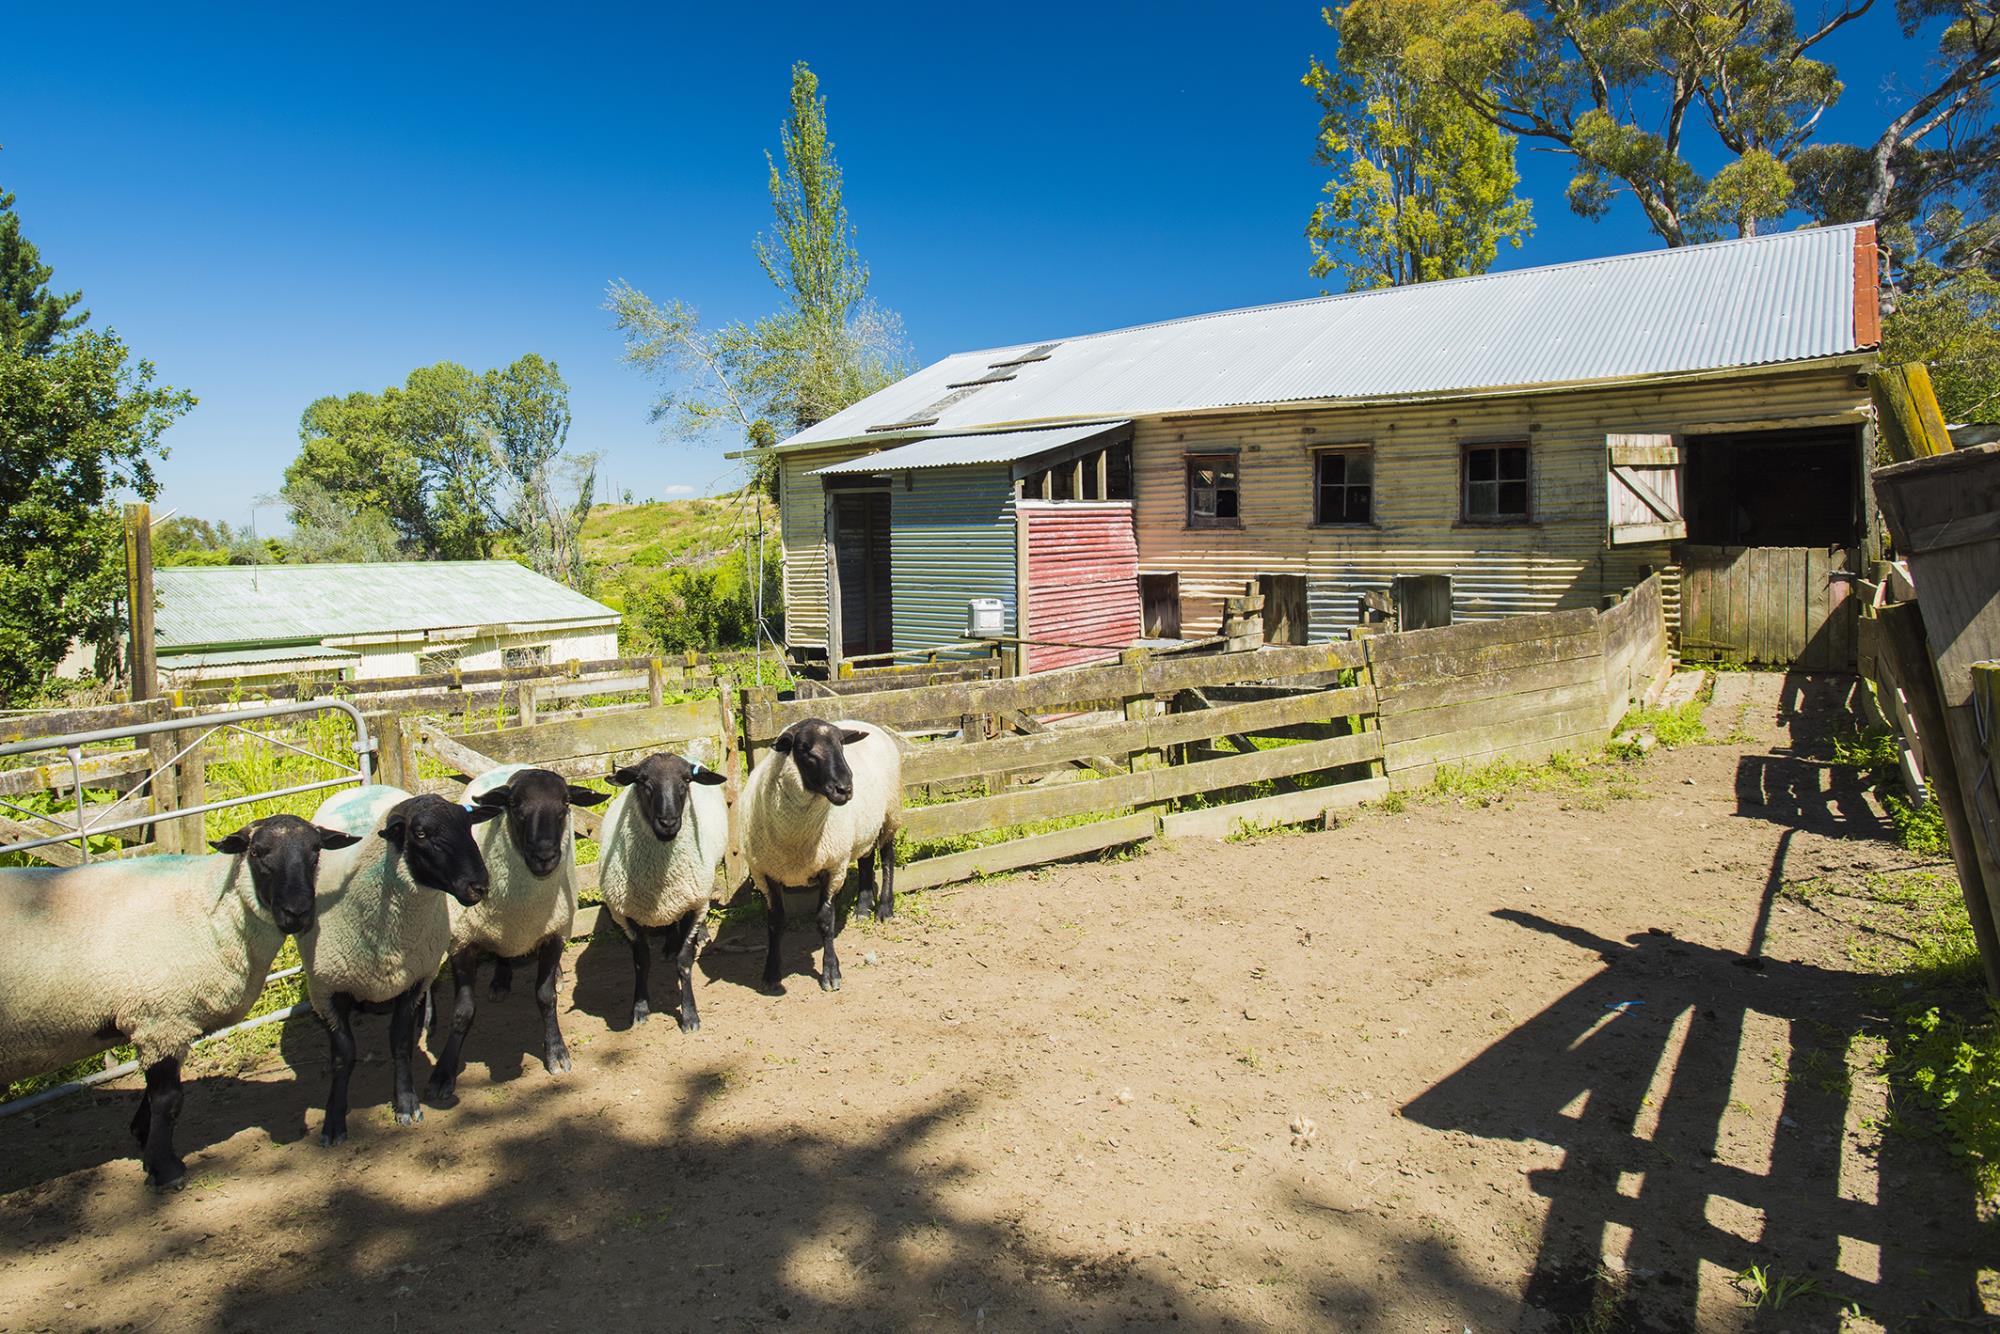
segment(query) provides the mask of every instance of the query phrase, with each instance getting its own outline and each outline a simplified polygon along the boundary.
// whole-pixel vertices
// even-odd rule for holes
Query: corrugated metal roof
[[[614,610],[512,561],[489,561],[179,567],[156,569],[156,641],[161,651],[212,645],[254,647],[318,642],[326,637],[414,631],[469,625],[590,621],[618,617]]]
[[[342,664],[361,659],[359,651],[337,648],[292,645],[263,648],[218,650],[158,655],[157,664],[162,669],[182,670],[208,666],[284,663],[315,663]]]
[[[952,436],[934,436],[814,470],[813,475],[824,476],[862,474],[899,470],[1011,462],[1080,442],[1131,424],[1127,421],[1105,421],[1076,426]]]
[[[1314,299],[1212,314],[1059,341],[1045,360],[1019,365],[1013,379],[953,390],[1040,343],[958,354],[925,368],[783,442],[788,449],[861,438],[899,423],[935,420],[935,432],[1090,418],[1125,417],[1274,403],[1411,396],[1651,377],[1827,357],[1855,352],[1854,251],[1858,223]]]

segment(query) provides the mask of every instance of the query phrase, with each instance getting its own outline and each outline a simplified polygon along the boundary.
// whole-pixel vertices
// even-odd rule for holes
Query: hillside
[[[664,566],[704,564],[729,549],[745,525],[744,501],[736,495],[718,497],[680,499],[629,505],[605,504],[594,506],[584,524],[582,540],[586,557],[600,581],[613,579],[629,568],[656,569]]]

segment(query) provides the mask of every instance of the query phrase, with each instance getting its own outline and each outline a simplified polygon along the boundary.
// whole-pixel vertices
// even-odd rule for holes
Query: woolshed
[[[833,660],[964,642],[970,629],[1026,643],[1030,671],[1094,660],[1147,637],[1190,638],[1219,632],[1225,598],[1262,590],[1268,639],[1321,642],[1449,578],[1448,597],[1425,624],[1592,607],[1658,569],[1683,655],[1818,666],[1849,665],[1854,647],[1848,580],[1874,523],[1863,469],[1871,446],[1867,378],[1879,341],[1876,229],[1866,222],[1249,308],[949,356],[779,444],[786,638],[799,655]]]
[[[618,612],[510,560],[159,568],[155,571],[157,661],[163,679],[176,684],[217,679],[252,681],[334,671],[358,679],[526,665],[551,661],[608,659],[617,656]]]

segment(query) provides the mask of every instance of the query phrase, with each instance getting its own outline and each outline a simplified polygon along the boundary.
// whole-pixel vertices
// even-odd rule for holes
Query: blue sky
[[[775,304],[749,243],[770,222],[763,153],[775,148],[794,58],[820,73],[854,224],[881,303],[900,312],[920,362],[963,348],[1055,336],[1316,293],[1301,232],[1322,179],[1311,158],[1317,115],[1299,80],[1309,54],[1332,49],[1316,5],[1209,5],[655,7],[490,5],[412,14],[419,7],[285,6],[176,12],[179,7],[41,6],[8,19],[16,50],[0,105],[0,179],[63,287],[83,289],[97,325],[113,327],[202,405],[170,433],[162,505],[238,523],[280,482],[303,406],[318,395],[398,383],[411,368],[449,358],[481,370],[534,350],[557,361],[573,389],[572,448],[602,452],[604,478],[643,497],[709,491],[732,480],[731,440],[668,441],[646,417],[654,389],[618,363],[619,341],[599,306],[610,278],[694,302],[708,319],[754,318]],[[1589,224],[1563,206],[1564,160],[1523,147],[1524,192],[1535,198],[1539,230],[1503,268],[1642,249],[1656,244],[1629,207]],[[1881,15],[1848,28],[1833,52],[1850,88],[1821,137],[1872,136],[1905,68],[1914,80],[1922,55]],[[257,512],[262,532],[283,526],[280,509]]]

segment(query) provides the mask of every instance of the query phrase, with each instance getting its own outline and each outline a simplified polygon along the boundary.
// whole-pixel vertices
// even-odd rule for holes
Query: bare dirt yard
[[[0,1330],[1079,1329],[1681,1330],[1978,1327],[2000,1241],[1969,1180],[1933,1140],[1881,1129],[1885,1095],[1867,1057],[1882,1016],[1881,981],[1850,959],[1889,918],[1821,911],[1798,886],[1855,887],[1914,868],[1849,770],[1818,759],[1847,681],[1723,675],[1707,720],[1711,738],[1557,789],[1361,812],[1335,831],[1179,846],[909,897],[897,922],[847,925],[844,991],[823,995],[806,969],[812,934],[795,932],[787,995],[758,994],[762,923],[733,921],[700,965],[702,1031],[683,1036],[666,1016],[628,1032],[626,950],[602,937],[573,952],[563,998],[576,1073],[553,1080],[539,1067],[531,996],[482,1006],[457,1107],[401,1132],[390,1123],[384,1021],[363,1024],[352,1142],[331,1152],[317,1144],[325,1039],[308,1018],[256,1067],[192,1082],[180,1138],[192,1179],[183,1195],[153,1199],[128,1153],[133,1089],[100,1090],[0,1124]],[[1754,1266],[1789,1300],[1750,1307],[1736,1276]]]

